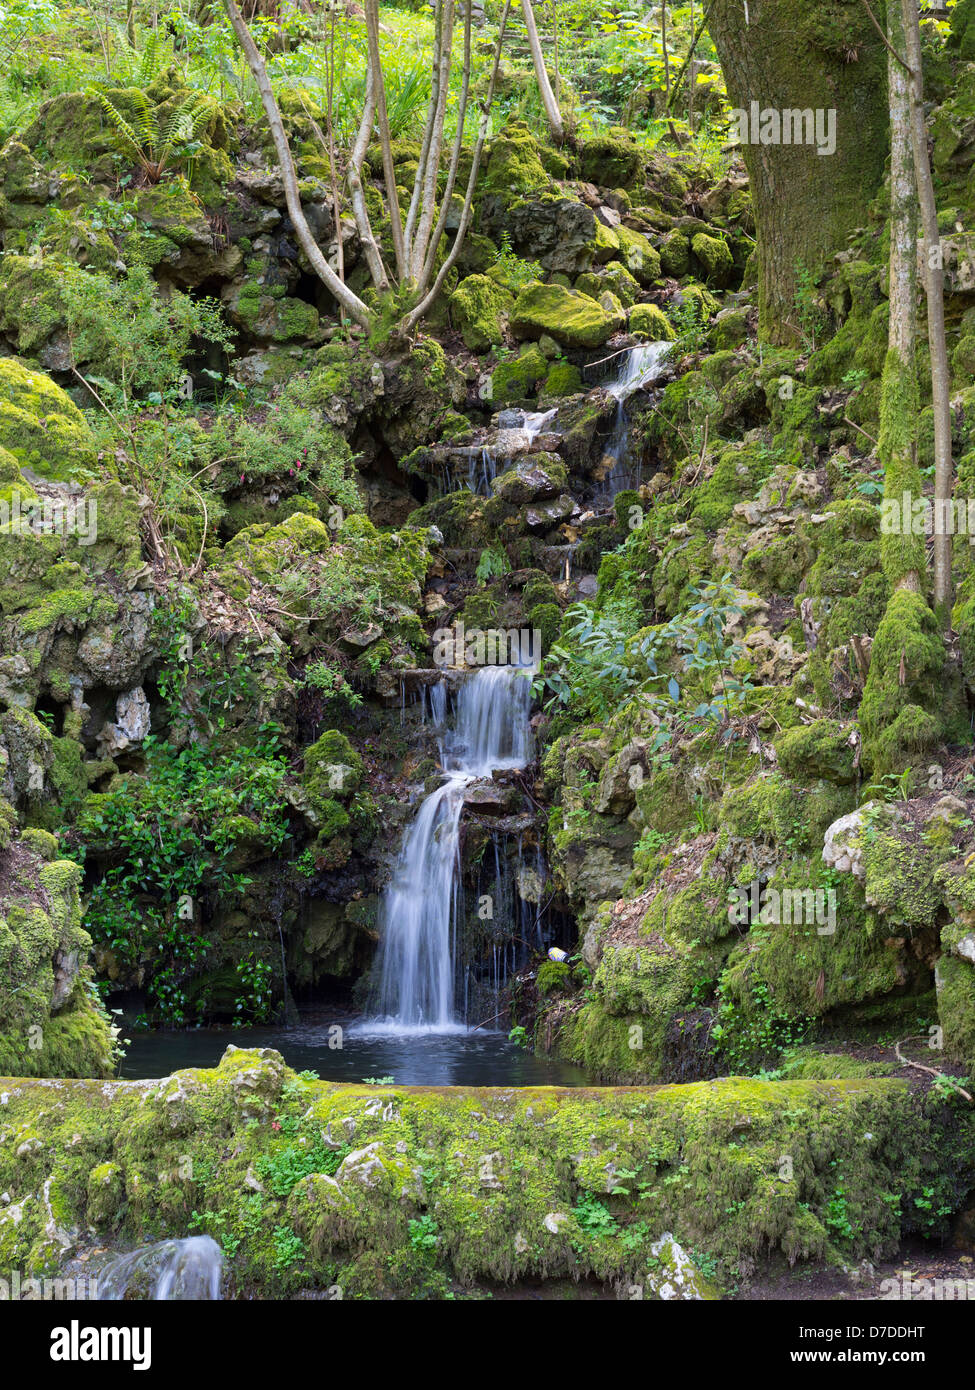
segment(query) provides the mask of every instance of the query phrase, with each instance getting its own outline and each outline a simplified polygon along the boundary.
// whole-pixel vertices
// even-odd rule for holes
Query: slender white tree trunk
[[[552,138],[558,145],[564,141],[564,129],[560,107],[549,80],[532,4],[532,0],[522,0],[522,6],[536,78]]]
[[[936,522],[946,520],[954,488],[950,396],[950,375],[945,328],[943,257],[928,144],[928,136],[923,103],[923,79],[919,5],[916,0],[902,0],[901,8],[912,95],[912,139],[924,240],[925,285],[928,315],[928,333],[931,363],[935,445],[934,505]],[[952,544],[946,525],[936,526],[934,538],[933,603],[943,627],[949,627],[952,596]]]
[[[301,206],[296,171],[279,109],[271,87],[263,60],[234,0],[224,0],[229,18],[259,90],[282,175],[288,212],[300,244],[314,271],[333,297],[348,311],[352,318],[368,329],[371,322],[368,307],[342,281],[332,268],[315,240]]]

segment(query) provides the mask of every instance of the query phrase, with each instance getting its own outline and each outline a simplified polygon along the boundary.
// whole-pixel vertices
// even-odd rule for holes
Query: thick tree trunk
[[[795,306],[798,264],[814,272],[845,246],[850,233],[865,222],[866,207],[883,180],[887,149],[888,120],[885,46],[859,0],[747,0],[713,0],[708,26],[719,54],[732,106],[749,116],[743,153],[750,177],[758,234],[760,332],[767,341],[790,344],[798,340]],[[761,143],[763,112],[777,112],[781,128],[783,112],[820,112],[821,147],[829,149],[829,129],[835,131],[835,152],[820,154],[818,143],[783,143]],[[765,128],[774,136],[773,117]]]

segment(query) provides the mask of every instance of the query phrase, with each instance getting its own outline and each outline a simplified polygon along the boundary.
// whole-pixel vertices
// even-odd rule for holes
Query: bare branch
[[[365,0],[365,11],[368,41],[369,65],[372,70],[387,200],[398,279],[402,282],[408,274],[402,219],[395,179],[386,97],[379,42],[378,0]]]
[[[332,295],[350,314],[352,318],[368,329],[371,321],[368,307],[342,281],[332,269],[315,240],[301,206],[296,170],[279,108],[273,93],[263,60],[234,0],[224,0],[227,13],[260,93],[283,179],[287,209],[299,242],[315,273]]]
[[[405,318],[400,326],[401,331],[407,333],[411,332],[437,300],[445,280],[457,259],[464,244],[472,213],[474,192],[490,121],[490,116],[498,74],[503,41],[512,0],[505,0],[494,53],[492,70],[487,92],[482,105],[482,114],[469,177],[461,219],[453,244],[431,288]]]

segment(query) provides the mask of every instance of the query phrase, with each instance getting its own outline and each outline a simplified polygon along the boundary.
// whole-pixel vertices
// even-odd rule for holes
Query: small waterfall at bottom
[[[195,1236],[182,1239],[170,1239],[142,1247],[112,1259],[100,1270],[97,1277],[99,1301],[117,1301],[129,1298],[157,1301],[220,1301],[223,1255],[220,1247],[211,1236]]]
[[[529,721],[531,701],[531,669],[517,666],[493,666],[480,669],[462,684],[457,696],[455,728],[441,737],[441,760],[447,780],[424,800],[412,825],[408,828],[393,878],[384,895],[381,911],[381,946],[374,973],[375,1017],[367,1026],[395,1031],[463,1031],[466,1025],[456,1017],[455,997],[458,908],[462,897],[460,878],[460,826],[466,790],[474,780],[490,778],[495,771],[525,767],[531,756]]]

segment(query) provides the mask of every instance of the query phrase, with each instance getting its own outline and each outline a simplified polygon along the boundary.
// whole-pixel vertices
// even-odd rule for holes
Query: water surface
[[[513,1045],[503,1033],[460,1030],[404,1033],[371,1028],[354,1015],[337,1016],[334,1009],[302,1008],[296,1026],[270,1026],[244,1029],[214,1028],[127,1034],[131,1039],[120,1073],[124,1079],[158,1078],[185,1067],[214,1067],[229,1044],[247,1048],[268,1047],[279,1051],[294,1070],[315,1070],[323,1079],[340,1082],[360,1082],[368,1078],[392,1077],[400,1085],[461,1086],[583,1086],[591,1083],[583,1069],[555,1059],[538,1057]],[[342,1029],[342,1048],[329,1048],[330,1031],[337,1023]]]

